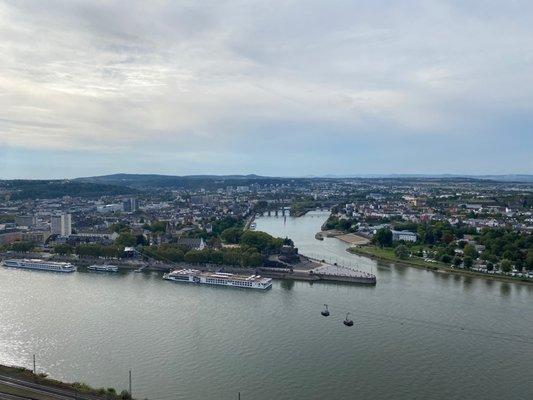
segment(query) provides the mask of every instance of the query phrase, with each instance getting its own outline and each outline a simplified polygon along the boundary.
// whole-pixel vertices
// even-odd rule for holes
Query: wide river
[[[126,388],[130,368],[133,375],[133,395],[138,398],[163,399],[236,399],[239,391],[243,400],[294,399],[533,399],[533,286],[497,282],[400,267],[380,266],[376,262],[346,253],[346,246],[336,239],[315,240],[314,235],[328,215],[323,212],[312,212],[301,218],[263,217],[257,220],[257,228],[278,236],[291,237],[302,253],[317,256],[376,273],[378,281],[376,287],[277,281],[268,292],[179,284],[163,281],[159,274],[102,274],[88,273],[60,274],[0,268],[0,363],[31,366],[32,354],[36,354],[38,370],[67,381],[84,381],[94,386]],[[341,323],[347,311],[356,322],[350,329]],[[330,304],[331,316],[326,319],[319,314],[324,303]]]

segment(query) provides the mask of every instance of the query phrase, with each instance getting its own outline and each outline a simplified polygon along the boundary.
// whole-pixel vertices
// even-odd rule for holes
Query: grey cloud
[[[465,135],[482,132],[509,115],[530,112],[533,104],[532,31],[529,21],[533,8],[531,2],[387,1],[291,1],[277,2],[235,1],[116,1],[112,2],[64,1],[5,1],[0,4],[0,141],[5,145],[23,148],[75,149],[85,151],[107,151],[112,143],[125,152],[145,143],[156,153],[166,154],[170,145],[189,158],[198,156],[202,141],[207,138],[230,156],[233,146],[253,151],[253,142],[264,142],[273,133],[264,128],[295,124],[299,138],[317,139],[322,133],[346,141],[367,137]]]

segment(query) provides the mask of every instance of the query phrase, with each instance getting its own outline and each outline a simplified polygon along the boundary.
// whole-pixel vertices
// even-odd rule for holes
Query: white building
[[[394,241],[401,241],[416,242],[417,238],[417,234],[409,231],[398,231],[392,230],[393,240]]]
[[[97,206],[97,212],[102,213],[110,213],[122,211],[124,210],[123,205],[122,203],[118,204],[113,204],[101,205]]]
[[[71,219],[71,214],[64,214],[51,217],[51,234],[57,234],[61,236],[69,236],[72,234]]]

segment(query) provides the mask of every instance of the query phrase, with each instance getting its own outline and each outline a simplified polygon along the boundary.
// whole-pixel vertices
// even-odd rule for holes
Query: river
[[[272,290],[266,292],[179,284],[163,281],[160,274],[107,274],[87,273],[61,274],[0,268],[0,363],[31,366],[32,354],[36,354],[38,370],[67,381],[81,380],[95,386],[127,388],[128,370],[132,369],[134,397],[155,399],[236,399],[240,390],[242,400],[293,399],[527,399],[533,395],[533,286],[499,282],[401,267],[380,266],[374,261],[345,252],[346,245],[336,239],[315,240],[314,235],[328,215],[323,212],[312,212],[301,218],[265,217],[257,219],[257,229],[292,238],[303,254],[318,256],[375,273],[378,280],[376,287],[302,282],[275,281]],[[355,322],[354,328],[345,327],[341,322],[349,310]],[[329,304],[332,316],[324,318],[320,314],[323,302]]]

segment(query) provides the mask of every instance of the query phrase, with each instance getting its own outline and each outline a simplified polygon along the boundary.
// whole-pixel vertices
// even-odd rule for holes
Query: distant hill
[[[510,174],[506,175],[484,175],[476,176],[480,179],[487,179],[504,182],[524,182],[533,183],[533,175],[523,174]]]
[[[500,182],[512,182],[533,183],[533,175],[527,174],[513,174],[491,175],[480,175],[458,174],[362,174],[360,175],[326,175],[325,178],[357,178],[380,179],[462,179],[485,180],[490,180]]]
[[[0,188],[5,192],[10,193],[10,198],[14,200],[37,199],[46,199],[57,198],[65,196],[80,197],[85,197],[89,198],[110,195],[125,195],[138,193],[139,191],[133,188],[115,185],[67,180],[6,180],[0,182]]]
[[[533,175],[470,175],[448,174],[435,175],[427,174],[386,174],[339,176],[330,175],[319,177],[270,177],[255,175],[194,175],[182,176],[151,174],[130,174],[121,173],[117,174],[89,177],[75,178],[76,182],[94,183],[128,187],[139,189],[161,188],[166,189],[195,189],[202,188],[209,189],[224,188],[228,186],[245,186],[253,184],[280,184],[298,181],[302,182],[312,180],[350,179],[379,180],[385,179],[390,180],[396,179],[411,180],[436,179],[434,180],[481,181],[508,182],[533,183]]]
[[[254,175],[199,175],[179,176],[150,174],[115,174],[111,175],[78,178],[74,181],[82,182],[108,184],[142,189],[143,188],[179,188],[192,189],[201,187],[208,188],[212,188],[232,186],[244,186],[256,183],[261,184],[289,182],[294,180],[294,178],[287,178],[265,177]]]

